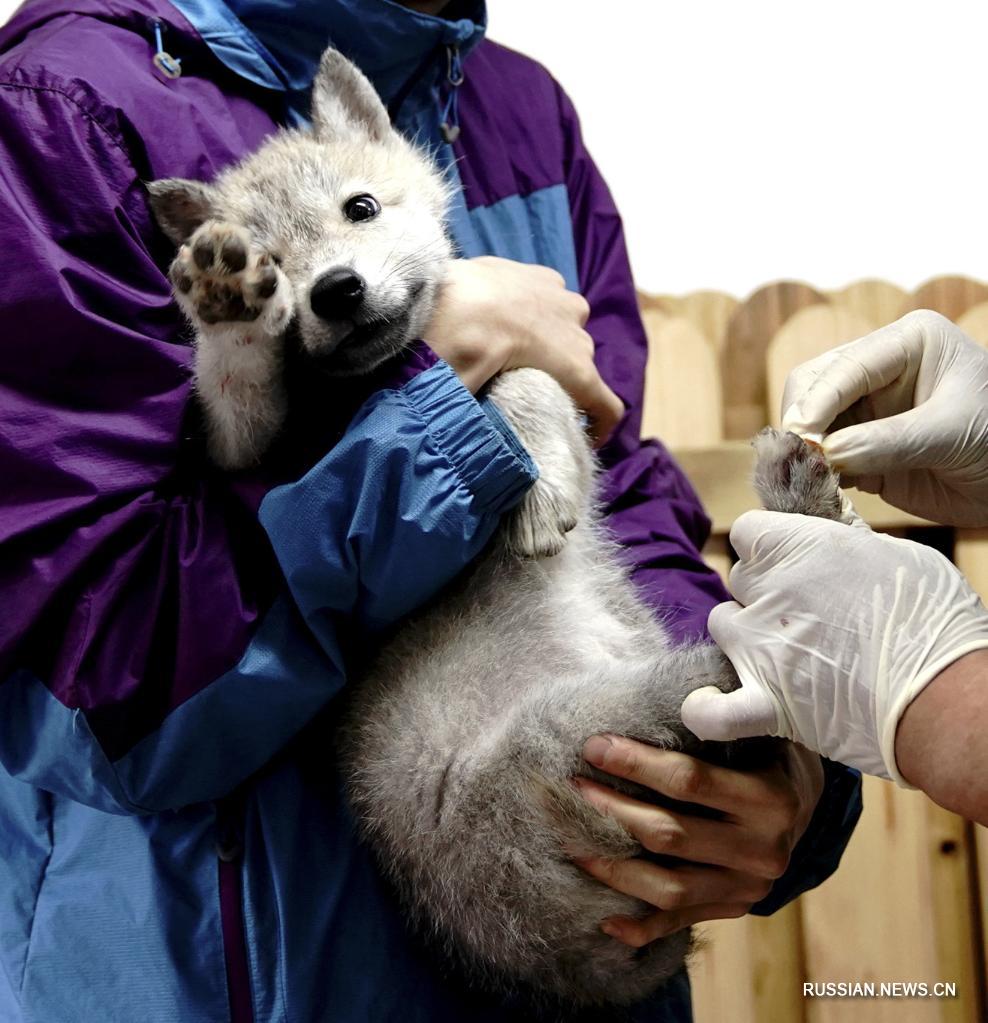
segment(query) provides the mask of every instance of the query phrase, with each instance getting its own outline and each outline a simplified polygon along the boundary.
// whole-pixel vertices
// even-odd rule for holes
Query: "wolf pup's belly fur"
[[[539,467],[540,478],[479,559],[442,601],[402,628],[355,687],[340,742],[349,791],[363,831],[414,917],[479,976],[502,989],[519,986],[568,1003],[629,1003],[649,995],[682,966],[690,941],[684,931],[634,951],[598,930],[604,916],[648,914],[652,907],[601,885],[572,864],[573,856],[632,857],[643,851],[631,834],[582,800],[567,779],[596,773],[579,756],[589,735],[609,731],[723,760],[738,748],[700,746],[681,725],[679,707],[691,689],[712,684],[727,690],[738,684],[727,660],[712,645],[673,647],[661,625],[635,595],[596,508],[595,462],[576,409],[552,377],[524,368],[497,377],[489,393]],[[307,353],[341,376],[367,372],[400,351],[427,324],[451,251],[443,226],[447,186],[427,158],[394,132],[372,87],[349,62],[330,50],[313,85],[313,133],[283,132],[210,184],[172,179],[150,185],[153,211],[180,249],[170,271],[177,300],[196,329],[196,383],[214,460],[231,469],[260,459],[281,428],[289,400],[282,369],[289,330]],[[841,518],[838,484],[818,453],[793,436],[769,432],[759,437],[756,485],[767,508]]]

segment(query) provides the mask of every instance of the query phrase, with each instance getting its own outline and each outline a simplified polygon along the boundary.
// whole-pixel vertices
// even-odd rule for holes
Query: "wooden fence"
[[[924,796],[875,779],[865,779],[865,812],[835,877],[772,917],[715,922],[702,928],[707,945],[692,967],[697,1023],[979,1023],[986,1018],[985,979],[988,969],[988,833],[939,808]],[[789,280],[769,284],[742,301],[720,292],[704,291],[684,296],[640,295],[650,345],[644,432],[670,445],[696,486],[713,520],[713,534],[704,555],[724,575],[732,562],[726,534],[736,516],[757,504],[747,479],[752,459],[748,439],[766,423],[777,423],[782,389],[789,369],[831,347],[864,334],[917,307],[939,310],[988,347],[988,284],[960,277],[941,277],[909,293],[881,280],[860,281],[834,293]],[[803,998],[803,981],[946,982],[957,985],[954,998]],[[988,601],[988,530],[945,530],[941,539],[982,596]],[[923,523],[869,495],[852,495],[859,510],[875,527],[909,536]]]

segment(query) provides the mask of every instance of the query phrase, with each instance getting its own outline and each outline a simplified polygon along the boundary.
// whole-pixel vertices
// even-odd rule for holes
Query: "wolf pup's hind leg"
[[[594,472],[594,460],[576,409],[568,396],[554,379],[542,371],[525,368],[506,372],[497,377],[490,389],[490,396],[539,468],[539,478],[513,513],[503,536],[505,546],[510,553],[527,558],[549,557],[558,554],[566,543],[566,536],[588,512]]]
[[[767,428],[753,438],[756,460],[752,481],[765,510],[796,513],[830,519],[851,524],[856,516],[840,490],[838,476],[827,462],[821,448],[793,433]]]

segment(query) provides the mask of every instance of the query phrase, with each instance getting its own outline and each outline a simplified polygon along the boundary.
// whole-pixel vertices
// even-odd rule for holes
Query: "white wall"
[[[635,270],[640,286],[653,291],[680,292],[708,286],[742,295],[765,280],[792,275],[829,288],[863,276],[882,276],[908,288],[935,274],[953,271],[988,278],[986,239],[988,104],[988,5],[976,0],[832,0],[810,3],[787,0],[683,0],[489,0],[492,37],[541,59],[568,89],[581,112],[586,137],[624,213]],[[0,21],[15,7],[11,0],[0,0]]]
[[[782,276],[801,277],[820,287],[835,287],[862,276],[881,276],[908,288],[937,273],[958,272],[988,278],[987,231],[988,179],[988,5],[974,0],[831,0],[811,3],[776,0],[739,1],[595,0],[489,0],[491,37],[538,57],[567,88],[581,113],[586,138],[623,211],[636,275],[641,288],[670,293],[712,286],[742,295],[761,283]]]

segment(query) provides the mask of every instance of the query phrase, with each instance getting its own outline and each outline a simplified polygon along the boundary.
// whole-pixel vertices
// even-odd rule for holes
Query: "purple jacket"
[[[172,249],[151,221],[142,181],[167,176],[207,178],[258,145],[284,114],[283,96],[230,71],[167,0],[35,0],[0,31],[0,237],[7,270],[0,280],[3,356],[0,387],[0,766],[0,1020],[279,1020],[503,1019],[513,1010],[449,980],[413,940],[361,847],[319,751],[319,737],[343,683],[352,638],[396,620],[433,594],[474,556],[532,477],[530,464],[425,348],[409,359],[407,390],[327,396],[335,448],[316,453],[302,481],[296,464],[226,478],[206,463],[191,395],[189,340],[164,275]],[[485,41],[466,58],[456,153],[463,189],[457,238],[465,254],[488,252],[551,263],[588,297],[599,368],[629,410],[603,453],[608,522],[624,544],[636,584],[678,637],[701,636],[708,611],[726,592],[698,555],[709,525],[690,485],[659,443],[638,440],[646,346],[616,209],[583,144],[571,103],[542,67]],[[856,813],[851,776],[835,768],[828,794],[769,907],[820,881],[835,867]],[[688,991],[683,977],[633,1019],[688,1019]],[[390,458],[398,407],[411,447],[392,472],[370,473],[368,453]],[[275,483],[293,529],[261,528],[257,506]],[[173,81],[152,68],[155,21],[183,70]],[[432,87],[407,96],[409,118],[435,103]],[[424,492],[437,513],[409,516]],[[271,553],[301,569],[283,576]],[[423,38],[416,66],[440,40]]]

